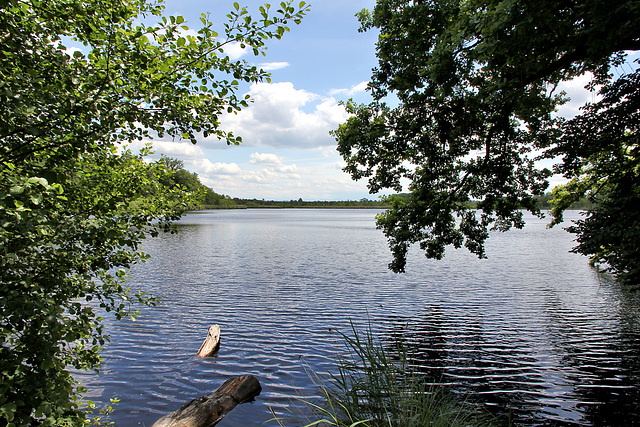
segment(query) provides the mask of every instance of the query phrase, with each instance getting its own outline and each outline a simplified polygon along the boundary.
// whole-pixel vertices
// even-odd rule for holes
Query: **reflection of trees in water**
[[[549,333],[554,345],[562,356],[560,369],[564,372],[567,379],[573,386],[571,397],[576,401],[575,406],[583,412],[585,421],[595,426],[623,426],[640,425],[640,325],[638,292],[623,288],[619,285],[605,282],[602,288],[611,292],[610,313],[602,313],[602,319],[595,319],[591,316],[570,310],[559,298],[548,301]]]
[[[501,331],[493,332],[484,327],[484,323],[481,313],[469,313],[463,318],[456,318],[444,313],[441,306],[429,306],[421,317],[390,319],[391,327],[389,332],[393,337],[401,339],[414,363],[417,372],[425,376],[429,382],[436,384],[444,384],[454,392],[462,394],[468,402],[482,404],[493,413],[504,417],[511,410],[514,423],[540,425],[545,423],[545,417],[539,414],[539,408],[531,404],[545,389],[540,373],[535,369],[535,360],[529,356],[528,344],[513,334],[506,334]]]
[[[594,330],[594,317],[581,319],[552,304],[548,304],[548,331],[540,331],[537,337],[522,332],[519,326],[507,323],[501,328],[494,323],[488,326],[487,313],[471,310],[454,313],[437,305],[429,305],[419,317],[389,317],[389,335],[403,342],[419,373],[425,376],[430,383],[448,385],[452,391],[462,393],[469,402],[482,404],[493,413],[505,418],[509,412],[515,425],[632,425],[639,422],[640,411],[636,406],[640,399],[640,362],[639,317],[633,315],[634,310],[625,310],[629,318],[621,318],[619,323],[604,322],[608,329]]]

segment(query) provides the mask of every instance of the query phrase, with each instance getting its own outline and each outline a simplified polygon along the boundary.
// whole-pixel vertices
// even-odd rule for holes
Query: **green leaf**
[[[149,258],[139,250],[143,239],[168,229],[187,208],[199,207],[205,197],[221,196],[206,190],[195,175],[183,170],[168,172],[169,163],[150,162],[144,158],[152,149],[143,147],[140,155],[127,151],[127,144],[164,134],[196,142],[199,132],[224,138],[229,144],[240,141],[219,127],[221,116],[245,106],[230,89],[247,76],[259,80],[254,67],[242,61],[232,62],[221,53],[223,44],[206,15],[201,16],[202,27],[195,36],[183,35],[188,29],[182,16],[164,17],[159,14],[162,8],[144,0],[120,0],[98,8],[95,2],[76,3],[63,0],[20,2],[3,0],[12,7],[2,11],[0,89],[5,127],[0,152],[0,220],[2,247],[0,282],[4,292],[0,333],[4,336],[3,347],[13,357],[3,360],[0,405],[8,398],[14,406],[0,406],[0,419],[20,425],[86,425],[88,408],[77,408],[82,388],[75,388],[73,378],[64,366],[95,370],[100,361],[98,346],[109,340],[95,308],[119,317],[136,314],[134,304],[154,304],[156,297],[139,295],[132,299],[126,281],[128,268]],[[277,31],[274,27],[262,29],[237,2],[228,22],[222,24],[231,38],[240,33],[240,43],[261,48]],[[63,49],[62,41],[83,48],[69,56]],[[158,18],[157,28],[144,24],[150,15]],[[77,300],[98,302],[82,306]],[[229,84],[231,74],[239,76]]]
[[[23,193],[24,193],[24,187],[22,186],[14,186],[10,188],[10,194],[13,195],[19,195]]]

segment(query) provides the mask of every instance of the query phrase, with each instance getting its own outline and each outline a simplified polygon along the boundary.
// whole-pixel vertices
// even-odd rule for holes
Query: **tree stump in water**
[[[184,405],[176,411],[159,419],[152,427],[209,427],[214,426],[222,420],[226,414],[239,404],[249,401],[259,395],[261,391],[261,387],[259,381],[252,375],[231,378],[210,395],[200,397]]]
[[[200,348],[197,355],[201,358],[209,357],[213,355],[219,349],[220,335],[220,326],[216,324],[209,327],[208,334],[205,340]]]

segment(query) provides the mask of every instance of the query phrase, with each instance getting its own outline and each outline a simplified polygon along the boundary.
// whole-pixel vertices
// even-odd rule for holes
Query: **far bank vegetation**
[[[223,209],[272,208],[349,208],[376,209],[386,209],[389,205],[384,197],[374,201],[363,197],[359,200],[325,201],[327,200],[306,201],[301,198],[295,199],[278,201],[253,198],[245,199],[216,193],[213,189],[202,184],[197,174],[186,170],[182,161],[174,158],[163,156],[159,162],[164,164],[172,172],[169,176],[164,178],[163,185],[169,188],[179,186],[192,193],[199,193],[198,201],[188,208],[192,210]],[[544,195],[536,197],[539,208],[544,211],[552,209],[554,196],[551,191]],[[584,210],[591,208],[592,204],[585,198],[572,204],[571,209]],[[393,197],[408,197],[408,194],[400,194]],[[476,203],[472,201],[469,205],[473,208]]]

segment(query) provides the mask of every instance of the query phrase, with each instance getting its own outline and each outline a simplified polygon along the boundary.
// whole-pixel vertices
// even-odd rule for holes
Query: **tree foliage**
[[[562,218],[562,211],[570,204],[585,195],[593,202],[594,206],[583,219],[568,227],[569,231],[576,234],[578,245],[574,251],[591,257],[592,261],[603,265],[625,282],[640,286],[640,219],[637,214],[640,203],[640,73],[636,71],[602,87],[602,101],[585,106],[582,114],[564,124],[562,137],[555,152],[563,156],[563,162],[555,168],[571,181],[554,190],[554,222],[558,223]]]
[[[163,5],[142,0],[0,0],[0,197],[0,421],[4,425],[85,425],[85,408],[79,403],[79,388],[67,368],[91,370],[99,368],[99,351],[108,338],[101,324],[100,311],[112,312],[118,318],[133,316],[131,302],[154,303],[155,298],[132,292],[125,284],[127,267],[146,258],[140,250],[141,240],[171,226],[194,196],[180,187],[162,186],[171,165],[144,162],[144,154],[129,153],[122,144],[163,134],[196,142],[198,135],[216,135],[231,144],[240,143],[239,137],[219,128],[220,115],[246,107],[248,100],[236,94],[240,81],[253,82],[268,78],[268,74],[243,60],[230,60],[223,50],[235,42],[258,55],[265,53],[267,39],[282,37],[291,22],[298,23],[308,8],[302,2],[298,8],[283,2],[275,12],[266,5],[259,8],[259,19],[253,20],[246,9],[236,5],[219,35],[207,15],[203,15],[197,32],[189,32],[183,17],[161,17]],[[158,24],[143,23],[158,19]]]
[[[586,163],[591,171],[601,168],[612,150],[626,156],[614,140],[620,137],[637,138],[636,125],[621,134],[619,126],[609,145],[595,138],[602,133],[596,110],[609,108],[604,104],[588,107],[580,117],[590,123],[591,143],[580,145],[580,119],[567,123],[554,112],[567,100],[557,89],[558,84],[590,71],[594,86],[603,85],[615,102],[612,68],[624,62],[625,51],[640,49],[640,8],[634,0],[584,1],[545,0],[541,2],[482,0],[379,0],[373,10],[358,13],[363,30],[379,29],[377,48],[378,64],[369,85],[375,101],[367,105],[346,104],[353,116],[334,132],[348,171],[354,179],[366,179],[371,193],[390,188],[398,192],[408,183],[410,198],[389,197],[392,208],[378,217],[378,226],[385,232],[395,259],[389,267],[396,272],[405,271],[407,249],[417,243],[430,258],[443,258],[446,246],[465,247],[480,257],[485,257],[484,245],[490,230],[524,226],[522,208],[539,216],[534,197],[544,194],[552,171],[538,166],[538,160],[565,155],[565,166],[557,166],[570,178],[584,175]],[[570,199],[557,198],[556,215],[586,192],[595,181],[580,178],[564,190],[572,194]],[[571,229],[587,240],[586,228],[590,219]],[[594,252],[584,241],[577,250],[593,256]],[[390,94],[398,98],[396,108],[384,103]],[[605,187],[611,199],[612,189],[608,184],[595,192],[602,195]],[[479,213],[469,208],[469,201],[476,200]],[[633,108],[629,102],[617,111],[621,116],[623,108]],[[615,184],[616,189],[627,192],[629,188]],[[629,91],[636,91],[629,76]],[[603,212],[608,210],[605,203],[598,203]],[[595,218],[596,210],[588,218]]]
[[[162,164],[167,170],[167,174],[160,178],[160,183],[166,188],[175,190],[176,189],[184,190],[195,195],[195,199],[186,207],[189,209],[196,209],[218,207],[230,207],[235,206],[235,202],[229,197],[217,193],[210,188],[201,183],[200,179],[196,173],[187,171],[184,167],[184,162],[178,159],[162,156],[158,163]]]

